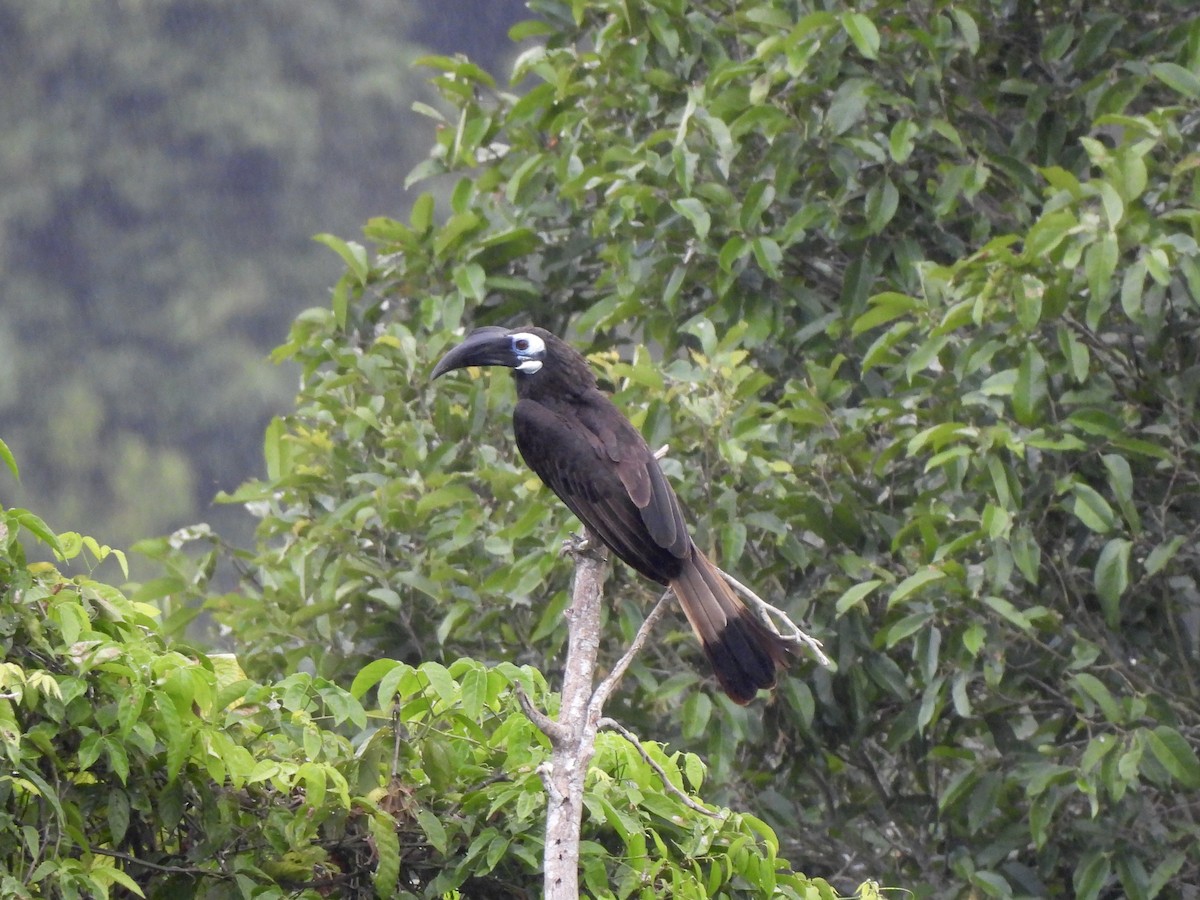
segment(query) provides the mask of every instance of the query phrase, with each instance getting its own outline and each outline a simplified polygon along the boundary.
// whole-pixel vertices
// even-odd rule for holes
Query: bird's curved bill
[[[514,368],[522,362],[516,355],[512,347],[512,341],[507,329],[495,326],[486,326],[475,330],[458,345],[445,354],[432,370],[431,381],[452,370],[473,366],[492,366],[496,365]]]

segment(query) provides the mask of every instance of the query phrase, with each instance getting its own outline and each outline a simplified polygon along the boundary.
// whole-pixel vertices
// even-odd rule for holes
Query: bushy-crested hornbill
[[[513,418],[517,445],[524,460],[588,528],[622,560],[647,577],[674,590],[723,688],[736,703],[747,704],[760,688],[774,687],[777,669],[786,663],[785,642],[755,618],[689,536],[677,498],[644,438],[600,390],[586,360],[575,349],[544,329],[529,326],[512,329],[486,327],[477,329],[436,364],[431,378],[467,366],[504,366],[513,369],[518,399]]]

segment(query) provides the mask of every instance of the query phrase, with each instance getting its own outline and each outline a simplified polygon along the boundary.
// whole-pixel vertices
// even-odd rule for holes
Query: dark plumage
[[[672,588],[703,647],[725,692],[738,703],[747,704],[760,688],[774,687],[777,669],[786,663],[785,642],[756,619],[690,538],[675,494],[643,437],[599,389],[587,361],[573,347],[543,329],[531,326],[509,330],[497,327],[479,328],[443,357],[432,372],[433,379],[453,369],[477,365],[499,365],[513,368],[519,400],[513,415],[516,441],[522,457],[547,486],[621,559],[648,578]]]

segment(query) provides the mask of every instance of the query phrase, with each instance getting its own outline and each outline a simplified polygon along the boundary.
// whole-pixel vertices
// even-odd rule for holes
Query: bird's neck
[[[543,366],[537,372],[527,373],[514,370],[514,377],[518,396],[524,399],[561,402],[586,402],[586,398],[597,391],[596,378],[585,358],[573,349],[548,335],[547,347],[548,353]]]
[[[598,390],[595,378],[588,372],[586,378],[566,377],[560,372],[543,370],[530,374],[513,371],[518,398],[543,401],[552,400],[559,402],[581,402],[590,394]]]

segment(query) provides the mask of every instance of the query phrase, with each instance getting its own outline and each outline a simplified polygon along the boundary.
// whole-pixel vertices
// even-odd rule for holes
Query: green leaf
[[[1113,230],[1117,228],[1124,217],[1124,202],[1115,187],[1106,181],[1095,181],[1095,187],[1100,196],[1103,207],[1109,224],[1109,228]]]
[[[114,865],[110,865],[105,862],[98,865],[94,865],[90,871],[90,876],[94,881],[105,885],[118,884],[131,894],[135,896],[144,898],[145,894],[139,884],[126,872]]]
[[[63,551],[56,535],[42,519],[26,509],[13,509],[9,511],[10,521],[21,528],[27,531],[49,547],[61,558],[65,558]]]
[[[455,268],[454,275],[455,285],[463,295],[480,303],[484,300],[486,292],[486,274],[481,266],[474,262]]]
[[[835,605],[835,614],[839,617],[843,615],[849,610],[860,603],[871,593],[882,584],[882,580],[876,579],[857,584],[846,590],[837,601]]]
[[[933,613],[926,611],[921,611],[905,616],[888,627],[884,633],[884,643],[887,648],[891,648],[904,639],[923,629],[933,617]],[[929,722],[926,717],[921,723],[922,727]],[[927,692],[926,698],[931,703],[930,696]],[[927,712],[923,705],[922,712]]]
[[[842,24],[861,55],[872,60],[877,59],[880,46],[880,34],[871,19],[860,13],[848,13],[842,15]]]
[[[730,165],[740,146],[733,139],[728,127],[723,120],[718,117],[706,114],[698,117],[702,125],[708,132],[718,153],[717,164],[719,170],[724,177],[729,177]]]
[[[483,225],[483,221],[479,215],[472,211],[453,214],[437,233],[434,240],[434,251],[439,258],[445,256],[450,249],[460,243],[466,235],[478,229]]]
[[[893,161],[898,164],[904,164],[915,149],[916,139],[919,132],[918,126],[912,121],[907,119],[901,119],[893,126],[889,138],[889,153]]]
[[[283,420],[275,416],[266,427],[264,435],[264,458],[268,478],[273,481],[279,480],[285,472],[286,460],[288,455],[284,446],[285,426]]]
[[[973,657],[978,656],[986,641],[987,635],[987,629],[978,623],[972,623],[964,632],[962,636],[962,641],[964,646]]]
[[[856,336],[875,327],[885,324],[923,307],[921,301],[907,295],[895,292],[885,292],[870,297],[868,301],[870,309],[857,317],[851,327],[851,335]]]
[[[671,201],[672,208],[685,217],[692,225],[695,230],[698,239],[702,241],[707,238],[711,224],[711,218],[703,202],[695,198],[684,198]]]
[[[947,334],[935,335],[924,341],[911,352],[905,364],[905,377],[911,383],[918,374],[930,368],[941,352],[951,340],[951,336]]]
[[[868,93],[871,83],[865,79],[848,79],[835,91],[834,96],[826,112],[826,120],[829,130],[835,135],[841,135],[853,128],[862,118],[868,102]]]
[[[19,472],[15,458],[8,446],[3,440],[0,440],[0,461],[3,461],[14,477],[19,483]]]
[[[399,661],[391,659],[377,659],[366,665],[357,673],[350,687],[350,693],[359,700],[389,672],[396,668],[405,665]]]
[[[1176,730],[1166,725],[1159,725],[1151,731],[1145,731],[1146,740],[1154,757],[1173,778],[1186,788],[1191,789],[1200,788],[1200,761],[1187,740]]]
[[[122,788],[115,788],[109,791],[107,810],[107,822],[109,830],[109,839],[114,846],[119,846],[122,842],[128,829],[130,818],[130,802],[128,793]]]
[[[426,809],[419,809],[416,814],[417,821],[432,846],[441,854],[446,854],[449,848],[447,836],[444,826],[435,814]]]
[[[1045,362],[1034,344],[1028,343],[1024,352],[1013,388],[1012,401],[1014,415],[1018,422],[1027,427],[1035,426],[1041,419],[1040,410],[1047,396],[1048,389]]]
[[[1123,724],[1126,718],[1122,711],[1120,706],[1104,684],[1096,677],[1087,673],[1078,673],[1071,677],[1080,693],[1089,698],[1099,707],[1107,720],[1112,723],[1118,725]]]
[[[1013,300],[1019,324],[1027,331],[1032,331],[1037,325],[1041,319],[1043,310],[1043,300],[1045,293],[1045,285],[1041,280],[1031,276],[1024,276],[1014,286],[1014,295]]]
[[[474,721],[478,721],[486,704],[488,693],[488,674],[482,667],[477,665],[469,669],[462,677],[461,704],[464,715]]]
[[[1109,486],[1132,533],[1137,534],[1140,530],[1140,518],[1133,500],[1134,482],[1131,468],[1125,458],[1117,454],[1106,454],[1101,457],[1109,476]]]
[[[1194,73],[1180,65],[1170,62],[1154,63],[1150,67],[1151,73],[1170,88],[1192,99],[1200,99],[1200,79]]]
[[[1026,526],[1020,526],[1012,529],[1009,535],[1009,545],[1013,556],[1013,560],[1021,573],[1030,584],[1037,585],[1039,581],[1041,558],[1041,549],[1031,529]]]
[[[1083,384],[1088,377],[1091,361],[1090,351],[1078,338],[1070,328],[1065,326],[1060,328],[1058,332],[1060,349],[1067,360],[1071,374],[1077,384]]]
[[[995,872],[980,870],[972,873],[969,879],[972,885],[979,888],[985,896],[1005,898],[1013,896],[1012,887],[1004,877]]]
[[[978,26],[971,14],[964,9],[952,6],[948,11],[953,19],[967,46],[969,53],[973,56],[977,55],[980,47],[980,35]]]
[[[770,278],[778,278],[780,274],[779,267],[783,259],[783,255],[778,243],[769,237],[756,237],[751,242],[751,248],[759,265]]]
[[[459,687],[444,665],[431,661],[420,664],[419,670],[429,681],[431,687],[438,698],[448,701],[454,701],[459,696]]]
[[[340,256],[361,287],[367,283],[370,267],[366,249],[361,245],[355,242],[348,242],[334,235],[326,233],[321,233],[314,236],[314,240],[328,247]]]
[[[435,205],[433,195],[427,192],[422,192],[413,202],[410,218],[410,222],[415,231],[425,233],[432,225]]]
[[[1119,602],[1129,585],[1129,561],[1132,543],[1124,538],[1115,538],[1106,543],[1100,554],[1095,568],[1094,581],[1106,622],[1112,628],[1118,627],[1120,620]]]
[[[750,242],[740,235],[732,235],[724,243],[718,255],[718,264],[723,272],[732,273],[734,265],[750,252]]]
[[[1115,515],[1109,503],[1096,491],[1088,485],[1074,482],[1070,487],[1074,497],[1073,513],[1086,526],[1093,531],[1102,534],[1110,532],[1115,524]]]
[[[542,19],[532,19],[519,22],[510,27],[508,34],[509,40],[514,43],[520,43],[528,39],[540,37],[554,33],[554,26],[549,22]]]
[[[1028,616],[1007,600],[1001,597],[993,596],[987,596],[983,598],[984,604],[996,612],[1005,619],[1025,632],[1034,632],[1034,627]]]
[[[1178,551],[1184,544],[1186,539],[1180,534],[1156,546],[1147,557],[1143,565],[1144,571],[1147,576],[1155,575],[1165,567],[1174,557]]]
[[[305,788],[305,803],[310,809],[319,810],[324,805],[327,786],[326,768],[322,765],[312,762],[304,762],[300,767],[297,773],[298,779],[303,780]]]
[[[892,591],[887,602],[887,608],[890,609],[895,605],[902,602],[912,594],[922,588],[930,584],[944,579],[947,575],[943,570],[931,567],[927,567],[919,570],[902,581]]]
[[[1103,235],[1086,250],[1084,259],[1089,295],[1086,310],[1086,321],[1090,329],[1098,328],[1103,314],[1109,309],[1112,277],[1116,268],[1119,256],[1116,236],[1109,233]]]
[[[1155,868],[1150,879],[1147,893],[1148,897],[1155,897],[1160,894],[1167,884],[1171,883],[1180,869],[1187,860],[1187,853],[1183,851],[1177,851],[1166,856]]]
[[[895,185],[890,178],[884,177],[881,181],[871,186],[867,193],[865,203],[865,214],[869,231],[873,234],[879,234],[890,223],[898,208],[899,202],[899,192]]]
[[[1120,295],[1122,309],[1129,318],[1135,321],[1143,320],[1143,306],[1145,299],[1145,280],[1147,272],[1147,265],[1145,259],[1138,259],[1125,270],[1122,280]],[[1098,325],[1098,321],[1093,323],[1089,317],[1088,326],[1095,329]]]
[[[1076,867],[1073,875],[1074,897],[1078,900],[1096,900],[1111,874],[1111,864],[1108,853],[1094,850],[1085,854],[1081,863]]]
[[[368,817],[367,822],[378,860],[373,875],[373,881],[379,896],[386,897],[396,896],[400,871],[400,847],[395,823],[390,815],[383,812],[376,812]]]
[[[1032,262],[1036,264],[1049,255],[1061,242],[1067,238],[1070,232],[1077,224],[1075,216],[1067,211],[1059,211],[1045,214],[1031,227],[1026,237],[1024,256]]]
[[[691,740],[701,737],[706,731],[713,709],[712,701],[707,693],[700,691],[691,691],[684,703],[681,710],[681,726],[684,737]]]

